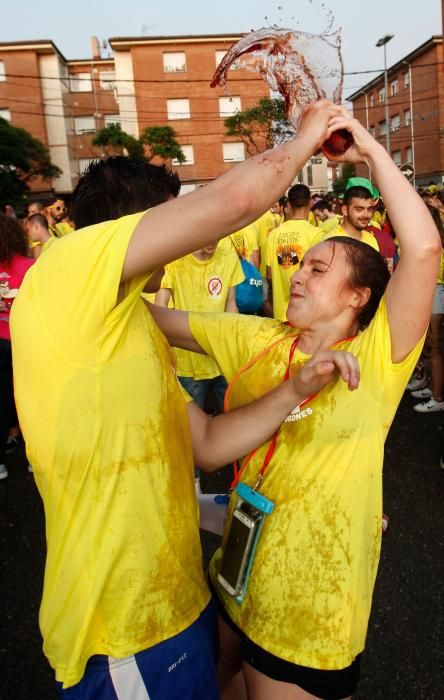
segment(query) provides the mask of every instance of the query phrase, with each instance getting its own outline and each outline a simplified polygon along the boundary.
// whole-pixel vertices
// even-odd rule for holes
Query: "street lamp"
[[[384,71],[385,93],[385,111],[386,133],[386,149],[390,156],[391,155],[390,144],[390,127],[389,116],[388,93],[388,77],[387,73],[386,50],[386,44],[395,36],[392,34],[388,34],[377,40],[376,47],[384,46]]]

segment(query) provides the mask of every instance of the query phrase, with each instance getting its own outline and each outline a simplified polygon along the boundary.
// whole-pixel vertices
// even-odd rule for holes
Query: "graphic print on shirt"
[[[217,276],[211,276],[208,281],[207,286],[210,298],[218,298],[221,296],[223,285],[221,278]]]
[[[286,269],[298,265],[303,257],[304,251],[303,247],[292,239],[295,237],[291,234],[285,233],[280,233],[276,242],[276,254],[278,265],[284,269]]]
[[[17,295],[18,291],[18,288],[10,288],[10,275],[6,272],[0,272],[0,320],[2,321],[9,322],[9,314],[13,301]]]
[[[312,415],[314,410],[309,406],[302,409],[297,405],[286,418],[284,422],[288,423],[292,422],[296,422]]]

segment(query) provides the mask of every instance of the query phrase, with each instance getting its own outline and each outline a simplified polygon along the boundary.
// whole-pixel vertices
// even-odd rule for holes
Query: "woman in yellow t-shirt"
[[[289,373],[306,364],[315,352],[329,348],[351,351],[359,361],[362,377],[358,391],[349,392],[344,382],[332,382],[289,414],[272,440],[244,459],[239,478],[274,503],[274,511],[266,517],[253,561],[245,597],[241,603],[229,594],[219,578],[221,557],[227,545],[227,531],[210,567],[210,576],[221,610],[220,628],[221,642],[220,680],[222,695],[240,681],[236,697],[243,698],[242,683],[246,683],[249,698],[347,698],[354,692],[359,676],[359,660],[364,647],[380,548],[382,503],[382,469],[385,438],[421,348],[430,314],[441,249],[439,237],[426,208],[385,151],[344,108],[329,130],[348,129],[355,142],[339,160],[366,163],[373,172],[397,231],[404,254],[391,279],[380,252],[359,241],[337,236],[310,248],[291,280],[291,293],[287,313],[289,325],[275,320],[221,315],[190,314],[186,319],[179,315],[165,329],[175,340],[213,356],[230,383],[226,399],[227,409],[243,406],[285,380]],[[238,500],[235,491],[230,502],[228,524]],[[243,679],[235,674],[242,669]]]

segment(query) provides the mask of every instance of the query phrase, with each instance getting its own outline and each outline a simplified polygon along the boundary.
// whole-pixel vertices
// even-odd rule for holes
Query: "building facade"
[[[414,184],[419,188],[431,183],[444,184],[444,56],[442,36],[434,36],[426,42],[392,66],[387,69],[388,83],[388,93],[389,123],[386,123],[385,112],[386,99],[384,73],[379,75],[348,98],[353,104],[353,113],[370,132],[385,146],[387,129],[390,134],[390,149],[393,160],[400,166],[404,164],[411,164],[415,172]],[[360,164],[357,168],[357,175],[368,176],[368,169]]]
[[[108,41],[114,57],[102,57],[98,39],[92,37],[92,59],[67,60],[51,40],[0,43],[0,115],[16,126],[24,128],[48,147],[52,162],[62,170],[62,176],[53,180],[33,180],[29,199],[40,199],[52,193],[68,198],[89,161],[104,156],[103,150],[91,145],[96,131],[113,123],[119,123],[123,131],[138,138],[146,127],[168,125],[173,127],[186,159],[183,165],[172,161],[181,179],[184,193],[210,181],[248,156],[244,143],[236,138],[227,136],[223,120],[230,115],[256,105],[261,98],[270,96],[269,88],[257,73],[231,67],[226,88],[211,89],[210,83],[216,68],[229,48],[240,38],[239,34],[205,36],[112,38]],[[328,191],[329,185],[326,158],[313,157],[297,177],[314,191]]]

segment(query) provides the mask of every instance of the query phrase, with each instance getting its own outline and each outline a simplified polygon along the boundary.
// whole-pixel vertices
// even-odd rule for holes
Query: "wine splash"
[[[239,68],[258,72],[267,83],[273,92],[277,92],[284,98],[287,116],[297,131],[304,107],[323,96],[338,104],[342,103],[343,67],[340,30],[327,34],[315,35],[296,30],[273,27],[266,27],[245,35],[229,49],[214,74],[210,87],[225,86],[227,81],[227,73],[233,62]],[[346,151],[353,141],[348,131],[335,132],[331,139],[324,143],[322,149],[326,155],[338,155]]]

